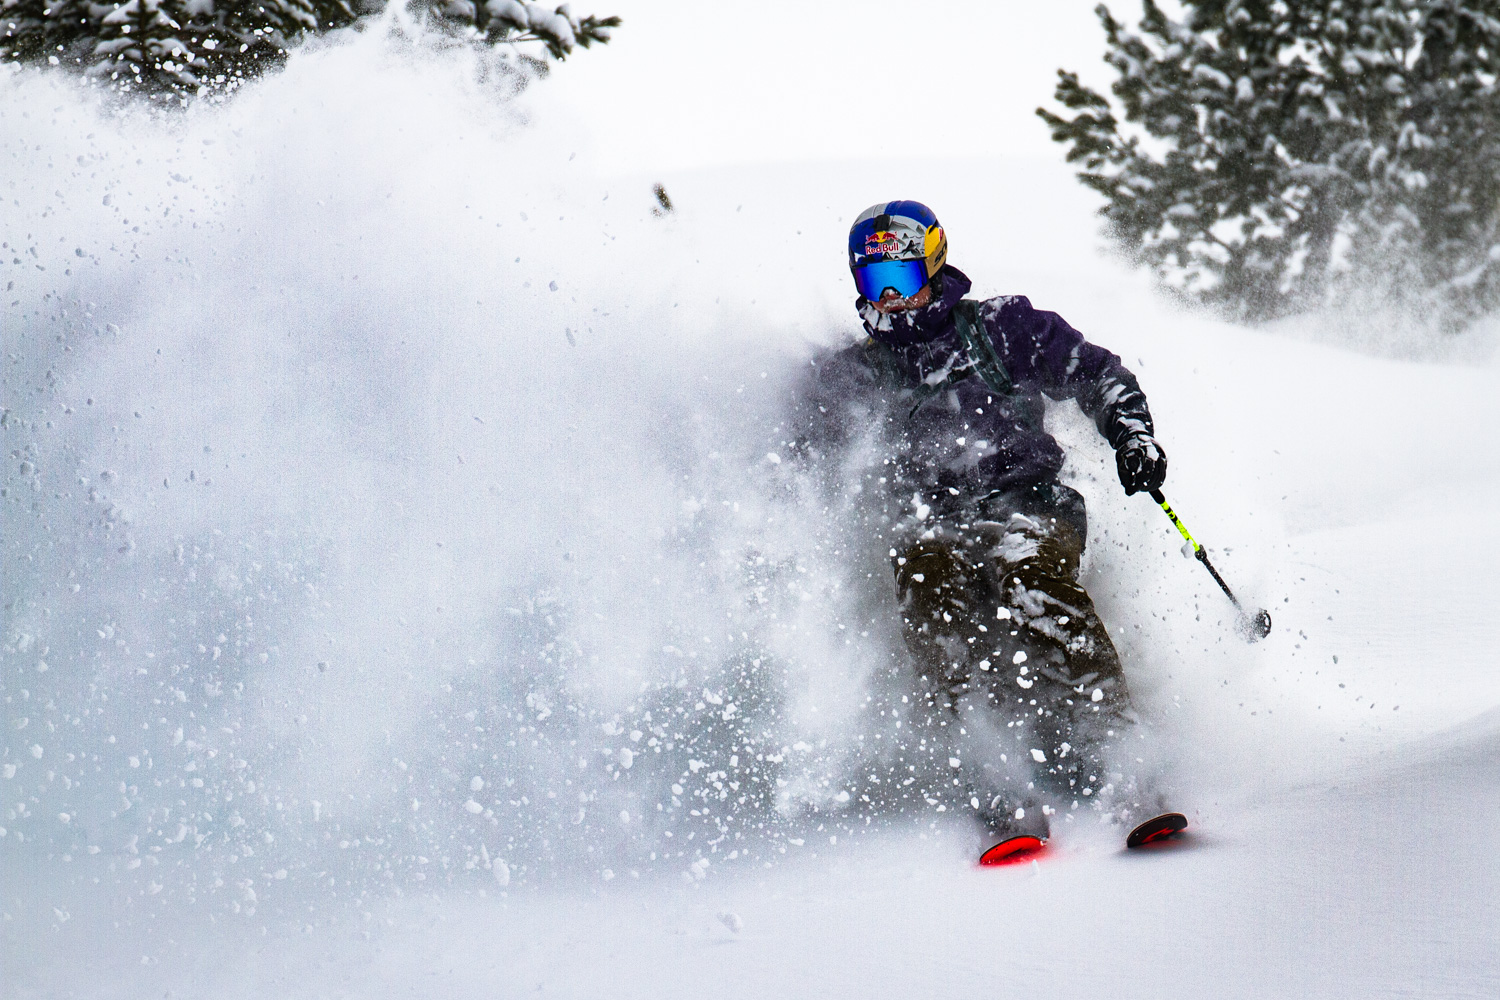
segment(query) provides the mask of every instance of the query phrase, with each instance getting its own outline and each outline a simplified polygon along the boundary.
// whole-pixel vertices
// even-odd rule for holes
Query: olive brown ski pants
[[[934,518],[904,523],[894,562],[906,640],[922,682],[927,724],[948,725],[962,777],[961,796],[992,829],[1033,828],[1036,821],[1014,824],[1015,811],[1047,798],[1064,808],[1067,801],[1094,801],[1106,784],[1105,748],[1134,719],[1119,658],[1089,596],[1077,581],[1087,528],[1081,496],[1066,487],[1051,485],[1010,494]]]

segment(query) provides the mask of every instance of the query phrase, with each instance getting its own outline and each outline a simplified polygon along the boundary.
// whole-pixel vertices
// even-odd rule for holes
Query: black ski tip
[[[1047,840],[1031,835],[1017,835],[1009,838],[991,847],[982,854],[978,863],[983,866],[995,866],[1021,862],[1035,857],[1046,846]]]
[[[1126,847],[1130,849],[1138,848],[1163,841],[1173,837],[1187,828],[1189,822],[1182,813],[1170,812],[1153,817],[1138,825],[1131,831],[1126,840]]]

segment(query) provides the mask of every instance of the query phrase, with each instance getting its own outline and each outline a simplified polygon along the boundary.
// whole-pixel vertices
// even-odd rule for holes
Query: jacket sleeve
[[[1135,377],[1114,353],[1088,341],[1056,313],[1034,309],[1023,295],[990,300],[984,304],[982,317],[998,352],[1018,386],[1042,391],[1055,400],[1075,399],[1113,449],[1118,448],[1133,434],[1154,434],[1154,426],[1144,393]]]

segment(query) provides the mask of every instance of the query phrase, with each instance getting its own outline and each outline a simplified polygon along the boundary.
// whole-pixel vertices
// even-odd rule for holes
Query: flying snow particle
[[[743,929],[743,922],[740,916],[732,912],[725,911],[717,914],[717,919],[731,932],[737,934]]]
[[[628,769],[632,767],[634,758],[634,752],[627,748],[622,748],[619,752],[619,757],[620,763],[623,768]]]
[[[495,859],[492,864],[492,872],[496,881],[501,887],[505,887],[509,885],[511,877],[511,872],[509,867],[503,859]]]
[[[476,815],[480,814],[484,811],[484,807],[474,799],[470,798],[464,804],[464,808],[470,813]]]
[[[43,748],[38,744],[33,744],[30,750],[31,755],[36,759],[41,759],[44,754]]]
[[[1040,749],[1032,748],[1030,753],[1034,761],[1039,762],[1045,762],[1047,758],[1044,752]]]
[[[480,792],[484,787],[484,782],[482,778],[476,775],[470,780],[470,789],[474,792]]]
[[[626,810],[621,810],[619,814],[619,819],[622,824],[628,824],[630,821],[630,813]]]
[[[950,767],[955,769],[961,767],[961,759],[958,757],[950,757],[948,761]]]
[[[1102,689],[1096,687],[1091,694],[1090,698],[1091,702],[1099,702],[1103,700],[1103,694]]]
[[[1026,652],[1018,650],[1014,655],[1013,660],[1013,664],[1018,665],[1025,663],[1027,660]]]

